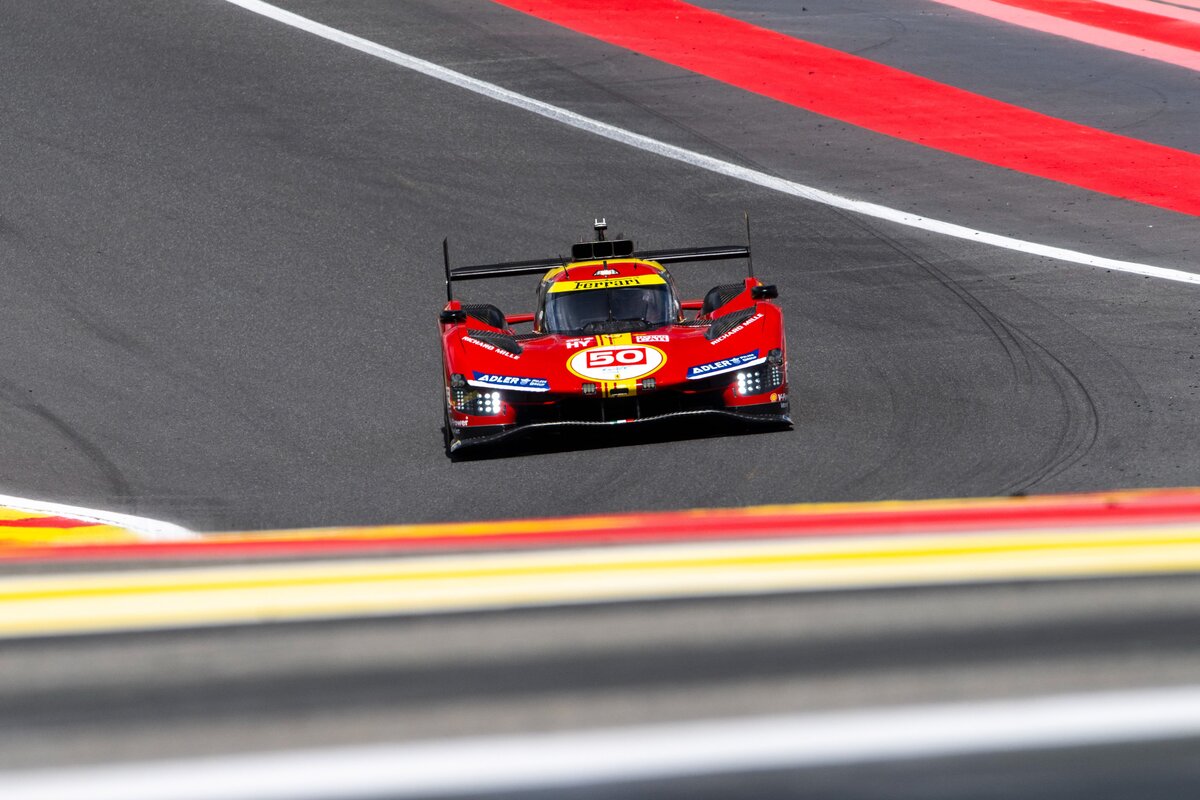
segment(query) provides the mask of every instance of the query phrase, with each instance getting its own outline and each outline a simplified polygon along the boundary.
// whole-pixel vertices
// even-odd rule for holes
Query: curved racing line
[[[1091,267],[1183,283],[1200,284],[1200,275],[1187,271],[1110,258],[991,233],[877,204],[849,198],[715,158],[626,130],[529,97],[331,27],[258,0],[225,0],[230,4],[308,33],[441,81],[563,124],[643,151],[774,191],[857,214],[976,243]]]

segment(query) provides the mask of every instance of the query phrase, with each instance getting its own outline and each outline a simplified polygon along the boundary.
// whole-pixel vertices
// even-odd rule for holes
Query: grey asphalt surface
[[[1192,683],[1200,672],[1200,580],[1178,578],[735,598],[474,614],[0,642],[0,768],[271,751],[286,748],[632,725],[654,722],[978,700]]]
[[[5,3],[0,58],[7,79],[0,196],[2,315],[0,485],[8,493],[131,511],[205,530],[419,521],[821,500],[983,495],[1197,484],[1196,302],[1189,287],[1018,255],[863,219],[659,159],[467,93],[213,0],[194,3]],[[758,272],[779,285],[786,308],[797,422],[793,433],[689,438],[687,433],[541,442],[508,458],[452,464],[440,453],[439,370],[432,316],[441,301],[439,239],[449,234],[456,263],[552,255],[586,231],[597,214],[649,247],[739,240],[742,209],[755,219]],[[837,191],[1001,232],[1166,266],[1194,266],[1195,219],[1041,181],[866,134],[565,32],[481,0],[459,3],[287,3],[288,8],[459,70],[669,141]],[[790,6],[732,5],[728,11],[857,50],[972,87],[996,84],[1008,99],[1182,146],[1200,130],[1194,74],[973,21],[914,5],[785,13]],[[468,296],[513,311],[529,308],[533,288],[520,279],[470,285]],[[726,264],[675,270],[687,291],[697,295],[738,273]],[[978,54],[1010,56],[1010,39],[1042,54],[1019,74]],[[1110,106],[1072,93],[1086,74]],[[888,20],[920,16],[920,32],[908,34]]]
[[[611,786],[485,795],[491,800],[606,800],[625,797],[651,797],[666,800],[756,800],[760,798],[867,800],[1005,800],[1017,797],[1039,800],[1127,800],[1131,798],[1192,798],[1200,779],[1197,763],[1200,742],[1186,741],[1135,747],[1080,748],[1048,753],[1023,753],[879,764],[857,764],[845,767],[728,775],[712,777],[627,783]]]
[[[0,492],[140,513],[207,530],[469,519],[787,502],[990,495],[1200,484],[1196,289],[1005,252],[865,219],[734,182],[573,131],[249,14],[224,2],[1,2],[0,289]],[[0,765],[6,768],[411,738],[1196,682],[1198,592],[1192,578],[750,599],[0,643]],[[669,430],[598,439],[538,441],[506,457],[450,463],[441,452],[439,367],[433,316],[441,301],[439,242],[449,234],[456,263],[554,255],[602,216],[649,248],[739,241],[742,209],[754,217],[757,271],[780,287],[786,310],[797,423],[792,433]],[[479,0],[282,5],[398,49],[669,142],[851,196],[1040,242],[1197,272],[1195,219],[918,149],[656,64]],[[1200,117],[1195,75],[917,3],[774,2],[706,4],[761,24],[1090,125],[1196,151]],[[1188,743],[730,778],[728,782],[610,788],[599,796],[978,797],[1194,797],[1196,743]],[[533,288],[519,280],[472,285],[469,297],[527,310]],[[694,296],[737,273],[724,265],[675,271]]]

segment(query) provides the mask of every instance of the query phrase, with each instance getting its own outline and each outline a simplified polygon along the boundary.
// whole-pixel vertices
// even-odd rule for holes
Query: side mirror
[[[443,324],[453,324],[466,322],[467,316],[466,311],[458,310],[442,310],[439,315],[439,321]]]
[[[774,299],[779,296],[777,286],[773,285],[760,285],[752,287],[751,292],[752,298],[756,300],[765,300]]]

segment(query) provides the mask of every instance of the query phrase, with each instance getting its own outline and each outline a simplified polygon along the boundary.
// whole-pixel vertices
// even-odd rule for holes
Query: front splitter
[[[610,427],[662,422],[689,417],[717,417],[739,421],[753,426],[792,425],[791,415],[786,413],[776,413],[764,414],[716,409],[700,409],[675,412],[648,417],[617,420],[596,421],[592,420],[574,420],[552,421],[511,426],[493,434],[451,439],[450,453],[456,453],[464,449],[494,444],[532,431],[567,428],[583,428]]]

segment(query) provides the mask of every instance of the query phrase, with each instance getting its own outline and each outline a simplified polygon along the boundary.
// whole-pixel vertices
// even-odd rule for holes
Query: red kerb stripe
[[[1188,214],[1200,215],[1200,155],[1129,138],[1007,104],[842,52],[790,37],[675,0],[495,0],[495,2],[612,44],[761,95],[902,140],[1063,183]]]
[[[1004,4],[1083,24],[1182,48],[1200,51],[1200,25],[1183,20],[1105,4],[1091,0],[993,0]]]
[[[51,516],[47,517],[32,517],[28,518],[0,520],[0,527],[41,528],[62,528],[67,529],[71,528],[96,526],[100,523],[59,516]]]
[[[950,505],[943,507],[902,506],[894,509],[875,508],[797,512],[785,508],[773,513],[715,509],[704,513],[672,512],[621,515],[582,530],[569,523],[556,530],[556,520],[529,520],[527,529],[468,536],[453,536],[455,526],[447,525],[443,535],[436,528],[421,536],[368,536],[349,528],[340,533],[315,531],[308,539],[286,539],[287,533],[263,532],[263,539],[245,538],[173,542],[0,548],[0,560],[236,559],[383,552],[402,553],[525,549],[597,545],[817,537],[888,536],[918,533],[957,536],[979,531],[1080,530],[1120,526],[1200,525],[1200,491],[1167,491],[1122,496],[1088,495],[999,503]]]

